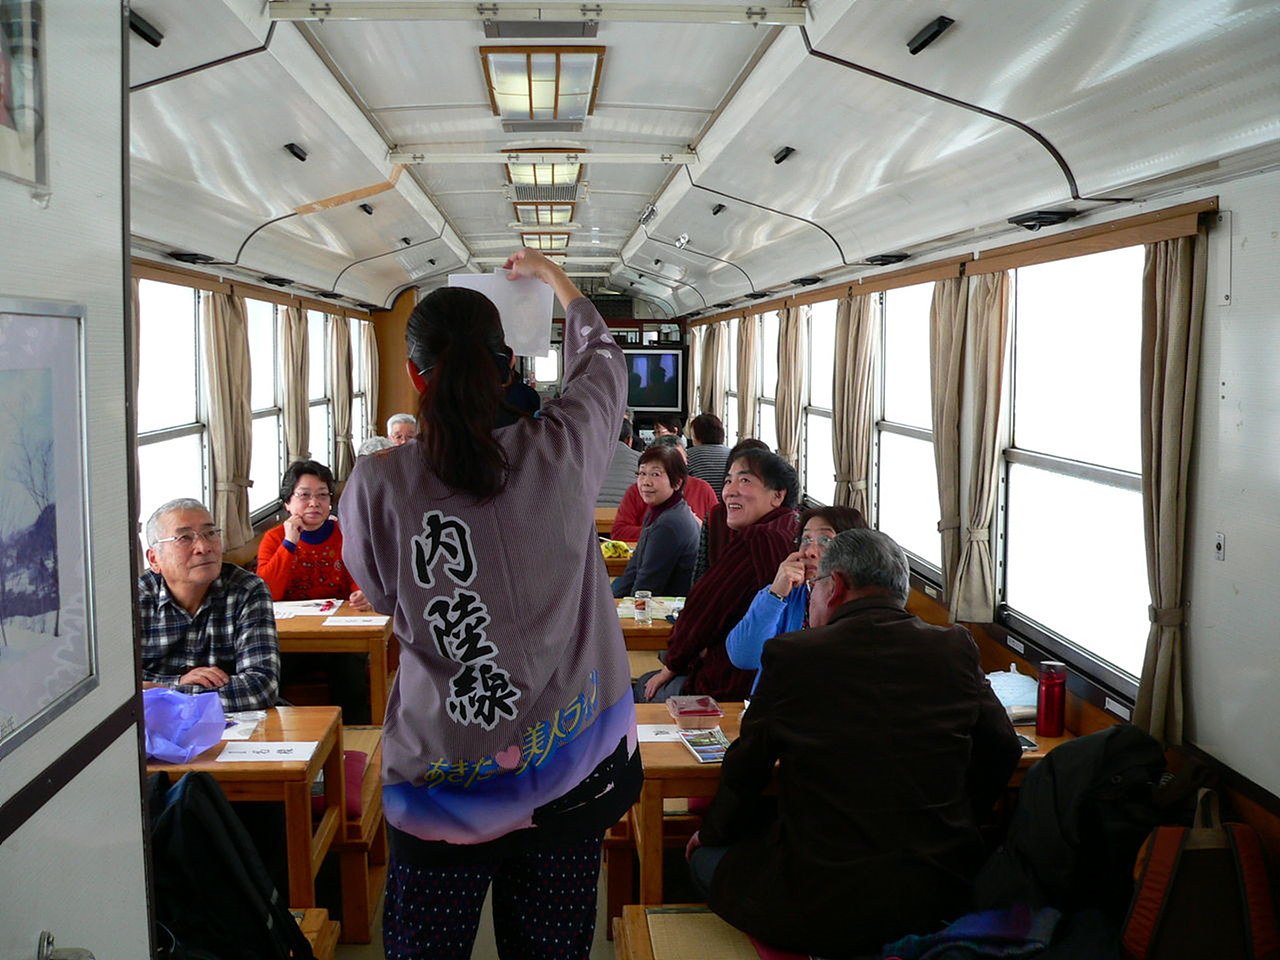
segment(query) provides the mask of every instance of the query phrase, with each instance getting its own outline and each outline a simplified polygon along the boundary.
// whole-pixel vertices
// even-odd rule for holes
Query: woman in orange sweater
[[[345,599],[352,609],[363,612],[372,609],[361,590],[357,588],[342,561],[342,538],[336,518],[330,513],[336,486],[330,469],[322,464],[310,460],[291,463],[282,478],[280,498],[289,515],[283,524],[266,532],[260,545],[256,574],[265,581],[274,600]],[[320,667],[328,676],[332,702],[342,707],[344,720],[347,724],[369,722],[368,684],[365,672],[367,658],[359,654],[284,654],[281,659],[283,683]]]

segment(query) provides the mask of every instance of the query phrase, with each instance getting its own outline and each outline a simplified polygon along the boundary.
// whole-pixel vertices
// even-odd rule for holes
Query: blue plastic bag
[[[217,693],[190,695],[166,688],[151,688],[143,691],[146,754],[149,758],[170,763],[185,763],[219,742],[226,727],[225,713]]]

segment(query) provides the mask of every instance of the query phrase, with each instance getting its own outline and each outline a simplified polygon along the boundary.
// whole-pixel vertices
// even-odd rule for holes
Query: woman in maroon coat
[[[637,702],[661,701],[678,694],[706,694],[725,701],[740,701],[749,694],[755,672],[738,669],[731,664],[724,643],[729,632],[744,615],[760,583],[770,579],[783,559],[793,551],[797,532],[796,509],[799,493],[797,474],[782,458],[766,450],[751,449],[740,452],[730,465],[722,493],[730,538],[713,564],[694,585],[670,636],[664,668],[638,679],[635,690]]]

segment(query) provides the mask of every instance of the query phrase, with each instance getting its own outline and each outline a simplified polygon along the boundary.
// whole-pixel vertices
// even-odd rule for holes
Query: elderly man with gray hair
[[[416,437],[418,430],[417,419],[410,413],[398,413],[391,416],[387,422],[387,436],[393,444],[399,446]]]
[[[872,952],[906,934],[934,931],[967,910],[970,880],[984,853],[975,820],[991,808],[1017,764],[1021,749],[1008,718],[984,677],[975,643],[964,627],[931,625],[906,611],[910,571],[904,552],[891,538],[873,529],[851,529],[829,542],[810,590],[809,628],[770,639],[764,646],[759,683],[736,742],[726,752],[718,791],[689,847],[691,871],[716,913],[774,948],[825,956]],[[775,777],[779,785],[775,807],[763,793]]]
[[[269,708],[276,702],[279,668],[278,640],[270,592],[260,578],[222,559],[222,537],[206,507],[197,500],[182,497],[162,504],[145,525],[147,570],[138,579],[143,687],[169,687],[192,695],[216,691],[227,711]]]

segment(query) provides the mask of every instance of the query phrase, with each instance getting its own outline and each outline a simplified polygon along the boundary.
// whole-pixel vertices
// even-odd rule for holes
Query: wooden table
[[[595,510],[596,529],[599,534],[608,535],[612,528],[617,511],[617,507],[609,507],[603,508],[597,507]]]
[[[175,779],[190,771],[207,772],[217,781],[230,801],[283,801],[290,907],[315,907],[315,876],[325,856],[344,825],[342,728],[339,708],[334,706],[273,707],[247,742],[305,741],[318,743],[309,761],[221,762],[216,761],[227,741],[218,744],[184,764],[147,763],[147,773],[165,771]],[[324,809],[313,829],[311,787],[322,769],[324,773]]]
[[[280,652],[285,653],[368,653],[370,660],[370,696],[371,720],[376,726],[384,723],[388,689],[388,649],[392,634],[392,619],[388,618],[384,624],[376,626],[325,626],[323,622],[331,616],[339,618],[369,616],[374,614],[355,612],[344,602],[335,615],[297,616],[276,621]]]
[[[639,862],[639,884],[638,899],[641,904],[662,904],[663,799],[670,798],[707,797],[714,795],[718,787],[721,764],[699,764],[684,744],[677,742],[643,742],[639,744],[644,777],[640,798],[629,812],[628,818]],[[1055,747],[1073,737],[1046,738],[1036,737],[1033,725],[1015,727],[1017,732],[1037,741],[1037,749],[1024,751],[1010,783],[1019,783],[1025,770]],[[636,704],[637,723],[642,724],[671,724],[671,718],[664,703]],[[725,714],[719,726],[730,740],[737,739],[740,727],[742,703],[720,703]]]
[[[625,644],[628,650],[665,650],[674,624],[664,618],[656,618],[648,625],[640,625],[631,617],[620,618]]]

